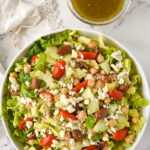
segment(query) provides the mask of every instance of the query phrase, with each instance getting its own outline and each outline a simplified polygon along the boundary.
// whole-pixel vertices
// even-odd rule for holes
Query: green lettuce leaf
[[[90,129],[94,127],[96,120],[93,116],[88,116],[90,117],[86,118],[86,127]]]
[[[38,62],[36,63],[35,68],[35,69],[40,70],[41,70],[45,67],[46,59],[46,54],[44,53],[40,53]]]
[[[32,79],[29,73],[24,73],[24,71],[21,71],[19,74],[18,80],[22,83],[25,83],[23,82],[27,81],[31,82],[32,80]]]

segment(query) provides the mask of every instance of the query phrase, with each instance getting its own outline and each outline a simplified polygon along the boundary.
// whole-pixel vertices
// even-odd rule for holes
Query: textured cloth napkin
[[[43,35],[51,32],[51,31],[56,29],[60,27],[60,19],[56,16],[58,16],[57,9],[56,0],[0,0],[0,34],[5,34],[7,33],[11,39],[13,45],[19,48],[23,48],[25,45]],[[0,74],[4,71],[1,64],[0,65]],[[0,79],[1,81],[1,77],[0,75]]]

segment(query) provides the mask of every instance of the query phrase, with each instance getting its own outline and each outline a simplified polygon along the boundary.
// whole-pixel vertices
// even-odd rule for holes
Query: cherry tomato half
[[[73,88],[72,91],[79,92],[81,89],[82,88],[86,86],[87,86],[88,82],[88,80],[86,80],[84,81],[76,86],[76,87]]]
[[[32,57],[31,62],[31,66],[34,62],[35,64],[35,62],[39,57],[36,55]]]
[[[112,90],[108,91],[109,96],[115,98],[117,99],[115,100],[121,100],[122,99],[124,94],[123,93],[123,92],[116,90]]]
[[[47,134],[45,138],[44,136],[41,140],[41,144],[44,148],[48,148],[51,147],[51,146],[53,142],[54,139],[55,141],[56,137],[52,134]]]
[[[78,54],[78,58],[83,59],[88,59],[93,60],[91,59],[96,59],[97,55],[96,53],[90,52],[79,52]]]
[[[48,99],[52,102],[54,99],[53,95],[49,92],[43,92],[45,91],[41,92],[40,91],[39,96],[42,95],[47,98],[48,96]]]
[[[70,113],[66,110],[60,110],[60,113],[63,117],[68,118],[72,120],[77,120],[76,116],[74,115],[76,114]]]
[[[96,150],[97,146],[96,145],[92,145],[90,146],[89,146],[83,149],[84,150]]]
[[[26,127],[26,122],[28,121],[32,121],[33,119],[32,118],[28,118],[26,119],[21,121],[18,128],[20,131],[24,130]]]
[[[128,133],[128,129],[126,127],[120,130],[117,130],[115,134],[114,132],[113,139],[116,141],[121,141],[125,139]]]
[[[55,79],[59,79],[60,78],[64,75],[65,71],[66,62],[63,60],[61,60],[57,62],[54,67],[53,72],[53,76]]]

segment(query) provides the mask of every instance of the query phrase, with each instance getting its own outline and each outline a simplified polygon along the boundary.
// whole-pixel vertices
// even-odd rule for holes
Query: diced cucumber
[[[91,41],[92,40],[88,38],[83,36],[80,36],[78,39],[78,41],[84,44],[88,45]]]
[[[108,63],[109,62],[104,61],[106,62],[101,63],[100,66],[103,71],[107,74],[111,73],[110,72],[110,67]]]
[[[51,54],[49,55],[55,59],[57,59],[61,56],[57,54],[57,47],[47,47],[46,50],[47,51]]]
[[[76,68],[78,69],[75,69],[74,73],[74,77],[78,79],[81,79],[87,75],[87,73],[86,73],[82,70],[80,68]]]
[[[106,125],[106,121],[105,121],[102,119],[103,120],[99,120],[96,124],[94,128],[94,131],[97,133],[101,132],[105,132],[108,128],[107,123]]]
[[[94,113],[99,110],[99,100],[97,99],[93,99],[95,100],[91,100],[88,105],[87,107],[87,111],[89,115],[93,113]]]
[[[65,55],[63,59],[65,62],[70,63],[71,61],[71,55],[69,54],[67,55]]]
[[[117,109],[117,104],[111,104],[109,109],[108,107],[108,111],[110,115],[114,115]]]
[[[117,123],[116,128],[121,129],[123,129],[125,127],[129,127],[128,117],[124,115],[118,115]]]
[[[108,90],[112,90],[116,88],[118,84],[116,83],[118,82],[114,82],[110,83],[106,83],[106,85],[108,89]]]
[[[91,60],[89,64],[91,67],[99,68],[99,66],[95,60]]]
[[[82,94],[82,97],[85,99],[92,99],[94,96],[90,88],[86,88]]]

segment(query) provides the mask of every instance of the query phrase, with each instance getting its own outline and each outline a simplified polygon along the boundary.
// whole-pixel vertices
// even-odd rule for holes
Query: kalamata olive
[[[108,114],[108,109],[106,108],[101,108],[103,109],[99,109],[94,115],[94,116],[97,120],[104,119]]]
[[[33,139],[36,135],[34,131],[27,139],[29,140]]]
[[[40,86],[40,82],[37,78],[33,78],[31,84],[32,89],[38,89]]]
[[[124,93],[128,91],[129,86],[124,84],[123,84],[119,86],[118,89],[118,90],[123,92]]]
[[[89,67],[88,64],[86,62],[82,61],[78,61],[77,63],[77,67],[78,66],[82,69],[87,69],[88,71]]]
[[[100,144],[99,142],[97,146],[98,150],[107,150],[108,148],[108,146],[106,142],[101,141]]]
[[[78,141],[82,141],[83,140],[83,136],[80,130],[73,130],[72,135],[74,139]]]
[[[57,50],[57,54],[61,55],[65,55],[71,53],[72,51],[72,49],[70,45],[62,45],[64,46],[60,46]]]

